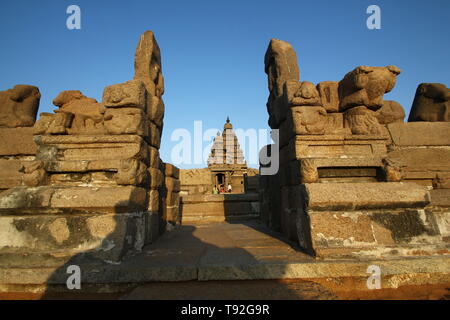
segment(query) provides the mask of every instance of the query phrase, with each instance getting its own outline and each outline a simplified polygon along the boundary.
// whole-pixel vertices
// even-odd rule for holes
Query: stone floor
[[[367,276],[363,276],[354,270],[370,265],[369,261],[356,263],[348,261],[324,261],[320,262],[302,252],[296,245],[283,239],[277,234],[269,230],[255,220],[232,223],[222,223],[203,225],[185,225],[165,235],[157,242],[145,250],[146,254],[155,257],[194,263],[198,266],[198,281],[154,283],[139,286],[121,298],[126,299],[220,299],[224,300],[255,299],[261,300],[268,299],[321,299],[450,299],[450,276],[446,281],[431,285],[416,285],[414,281],[400,288],[384,288],[375,292],[364,287]],[[390,267],[395,270],[409,274],[407,263],[403,261],[392,261]],[[398,275],[390,274],[390,279],[394,281]],[[417,259],[418,266],[425,262]],[[347,266],[348,272],[343,271]],[[402,275],[397,281],[401,282]]]
[[[63,265],[30,269],[0,268],[0,298],[44,298],[51,299],[70,298],[173,299],[364,299],[445,299],[449,297],[450,279],[450,256],[401,258],[378,260],[317,260],[301,252],[295,244],[286,241],[254,220],[231,223],[219,223],[203,225],[184,225],[167,232],[153,244],[145,247],[143,251],[119,264],[113,263],[83,262],[81,257],[75,257]],[[67,278],[66,265],[83,263],[82,291],[69,293],[63,284]],[[367,289],[368,265],[379,265],[382,271],[382,290],[371,290]],[[39,284],[45,284],[50,278],[57,285],[39,289]],[[57,283],[61,283],[59,290]]]
[[[267,229],[256,220],[231,223],[221,223],[193,225],[185,224],[165,234],[152,245],[145,248],[144,252],[146,256],[158,259],[177,259],[185,262],[190,261],[200,267],[248,265],[253,265],[263,263],[287,263],[312,262],[313,258],[301,252],[295,245],[284,240],[277,234]],[[209,273],[209,277],[214,276]]]

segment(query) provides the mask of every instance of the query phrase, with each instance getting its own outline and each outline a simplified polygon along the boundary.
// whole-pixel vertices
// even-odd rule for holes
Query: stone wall
[[[249,168],[247,170],[247,174],[245,184],[245,193],[258,193],[259,191],[259,169]]]
[[[203,194],[211,194],[213,190],[214,172],[207,168],[203,168],[199,169],[181,169],[180,171],[181,195]],[[259,170],[250,168],[243,170],[235,170],[236,176],[231,176],[231,180],[235,179],[240,181],[233,183],[233,193],[259,193]],[[244,179],[244,184],[239,183]]]
[[[40,95],[37,88],[30,86],[17,86],[13,89],[0,93],[0,137],[6,141],[0,147],[0,192],[0,242],[0,253],[2,257],[20,254],[49,255],[68,258],[82,252],[109,261],[118,261],[128,254],[141,250],[144,245],[152,242],[165,230],[167,221],[174,224],[180,223],[179,210],[179,197],[180,185],[178,168],[160,161],[159,152],[163,127],[164,105],[162,98],[164,91],[160,50],[152,32],[147,30],[141,37],[136,50],[134,79],[123,83],[108,86],[104,89],[102,103],[85,96],[79,91],[74,90],[62,92],[52,101],[57,108],[53,113],[41,113],[39,120],[34,124]]]
[[[207,168],[203,168],[199,169],[180,169],[181,195],[196,194],[212,194],[212,182],[211,171]]]
[[[303,249],[313,255],[324,258],[336,257],[435,254],[449,253],[449,219],[448,204],[442,204],[437,208],[430,199],[429,188],[442,188],[447,186],[450,158],[447,153],[449,145],[446,123],[403,124],[405,113],[398,102],[384,100],[382,96],[394,88],[400,69],[394,66],[380,67],[361,66],[346,74],[341,81],[325,81],[316,85],[307,81],[300,81],[295,52],[288,42],[272,39],[265,57],[265,70],[268,76],[270,94],[267,105],[270,128],[279,130],[279,143],[270,146],[270,150],[278,149],[280,164],[278,174],[260,177],[261,218],[269,227],[281,232],[288,238],[298,242]]]

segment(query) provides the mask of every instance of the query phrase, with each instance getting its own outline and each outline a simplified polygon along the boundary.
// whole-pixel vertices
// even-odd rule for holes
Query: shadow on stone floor
[[[237,246],[235,238],[230,237],[230,233],[237,235],[248,228],[243,229],[241,224],[230,224],[224,223],[197,226],[191,225],[182,226],[166,234],[154,244],[147,247],[144,251],[152,253],[155,259],[160,259],[162,255],[165,261],[173,265],[183,265],[187,268],[195,267],[198,280],[170,282],[158,282],[150,283],[139,286],[129,293],[123,296],[123,299],[143,299],[182,300],[186,299],[197,300],[254,300],[281,299],[292,300],[315,299],[335,299],[336,297],[319,284],[306,281],[298,281],[294,284],[286,281],[272,280],[248,280],[247,277],[252,276],[252,272],[247,270],[261,264],[261,261],[248,250]],[[251,241],[255,239],[250,238],[241,240]],[[228,280],[216,280],[223,278]]]
[[[288,239],[281,234],[281,221],[272,222],[275,226],[274,225],[274,229],[280,229],[275,231],[266,226],[260,217],[253,219],[245,219],[239,220],[233,219],[234,213],[235,208],[231,204],[231,203],[225,200],[233,199],[233,195],[225,194],[224,209],[225,221],[230,224],[234,224],[237,223],[242,224],[254,229],[259,232],[263,233],[270,237],[272,237],[284,242],[284,243],[289,246],[294,250],[305,254],[309,254],[301,249],[299,245],[295,242],[299,240]],[[273,215],[277,217],[281,217],[281,215]],[[257,209],[260,211],[260,208]]]
[[[256,251],[260,258],[269,247],[264,247],[264,242],[271,238],[261,238],[260,234],[272,237],[277,237],[257,223],[249,221],[217,224],[213,227],[206,225],[197,226],[193,225],[178,226],[166,232],[152,244],[146,245],[139,253],[127,254],[131,248],[126,242],[122,247],[118,242],[128,234],[136,232],[136,223],[132,219],[123,224],[122,213],[118,212],[113,216],[116,221],[116,228],[104,239],[99,247],[73,256],[57,269],[48,279],[48,287],[41,299],[116,299],[120,297],[124,299],[195,299],[199,300],[208,299],[229,300],[252,299],[333,299],[337,298],[322,286],[313,282],[301,281],[294,285],[275,280],[249,280],[244,268],[257,266],[262,261],[255,256]],[[72,274],[67,273],[69,266],[79,266],[81,273],[81,290],[68,290],[66,282]],[[250,243],[250,248],[240,245],[240,240]],[[116,208],[123,208],[123,204],[118,203]],[[279,247],[272,247],[276,252]]]

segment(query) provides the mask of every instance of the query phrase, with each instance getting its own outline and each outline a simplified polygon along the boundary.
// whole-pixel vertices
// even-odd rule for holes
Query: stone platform
[[[220,295],[214,296],[213,292],[221,292],[218,288],[229,287],[242,282],[257,292],[256,288],[263,288],[259,281],[268,281],[266,299],[277,298],[270,293],[284,287],[310,288],[312,293],[303,297],[313,299],[343,297],[347,298],[372,296],[377,298],[390,297],[367,289],[366,282],[369,276],[366,269],[371,265],[378,265],[381,270],[381,286],[383,290],[394,290],[411,287],[418,288],[439,288],[440,292],[450,286],[450,256],[393,257],[378,259],[317,260],[300,251],[295,243],[287,242],[255,220],[232,223],[221,223],[202,225],[184,225],[166,233],[154,243],[145,247],[142,252],[128,257],[121,263],[114,262],[106,263],[99,260],[89,259],[80,254],[71,258],[45,257],[29,255],[26,259],[28,266],[33,262],[34,268],[22,268],[20,260],[0,259],[0,297],[28,294],[46,298],[78,294],[84,297],[91,295],[132,292],[125,297],[134,298],[177,298],[167,292],[178,291],[172,288],[181,286],[187,292],[209,288],[210,295],[203,297],[221,299]],[[82,289],[78,292],[66,290],[67,267],[74,264],[80,266],[82,274]],[[161,287],[167,288],[160,297],[157,288]],[[254,298],[265,298],[255,293]],[[284,293],[280,293],[277,297],[285,297]],[[211,282],[211,286],[200,284]],[[247,294],[246,299],[253,298]]]

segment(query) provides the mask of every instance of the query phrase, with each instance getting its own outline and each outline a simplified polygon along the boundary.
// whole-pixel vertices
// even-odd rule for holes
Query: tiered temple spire
[[[214,140],[208,160],[208,166],[234,166],[232,165],[246,166],[245,160],[237,138],[234,131],[231,122],[228,116],[222,133],[223,134],[218,133]]]

